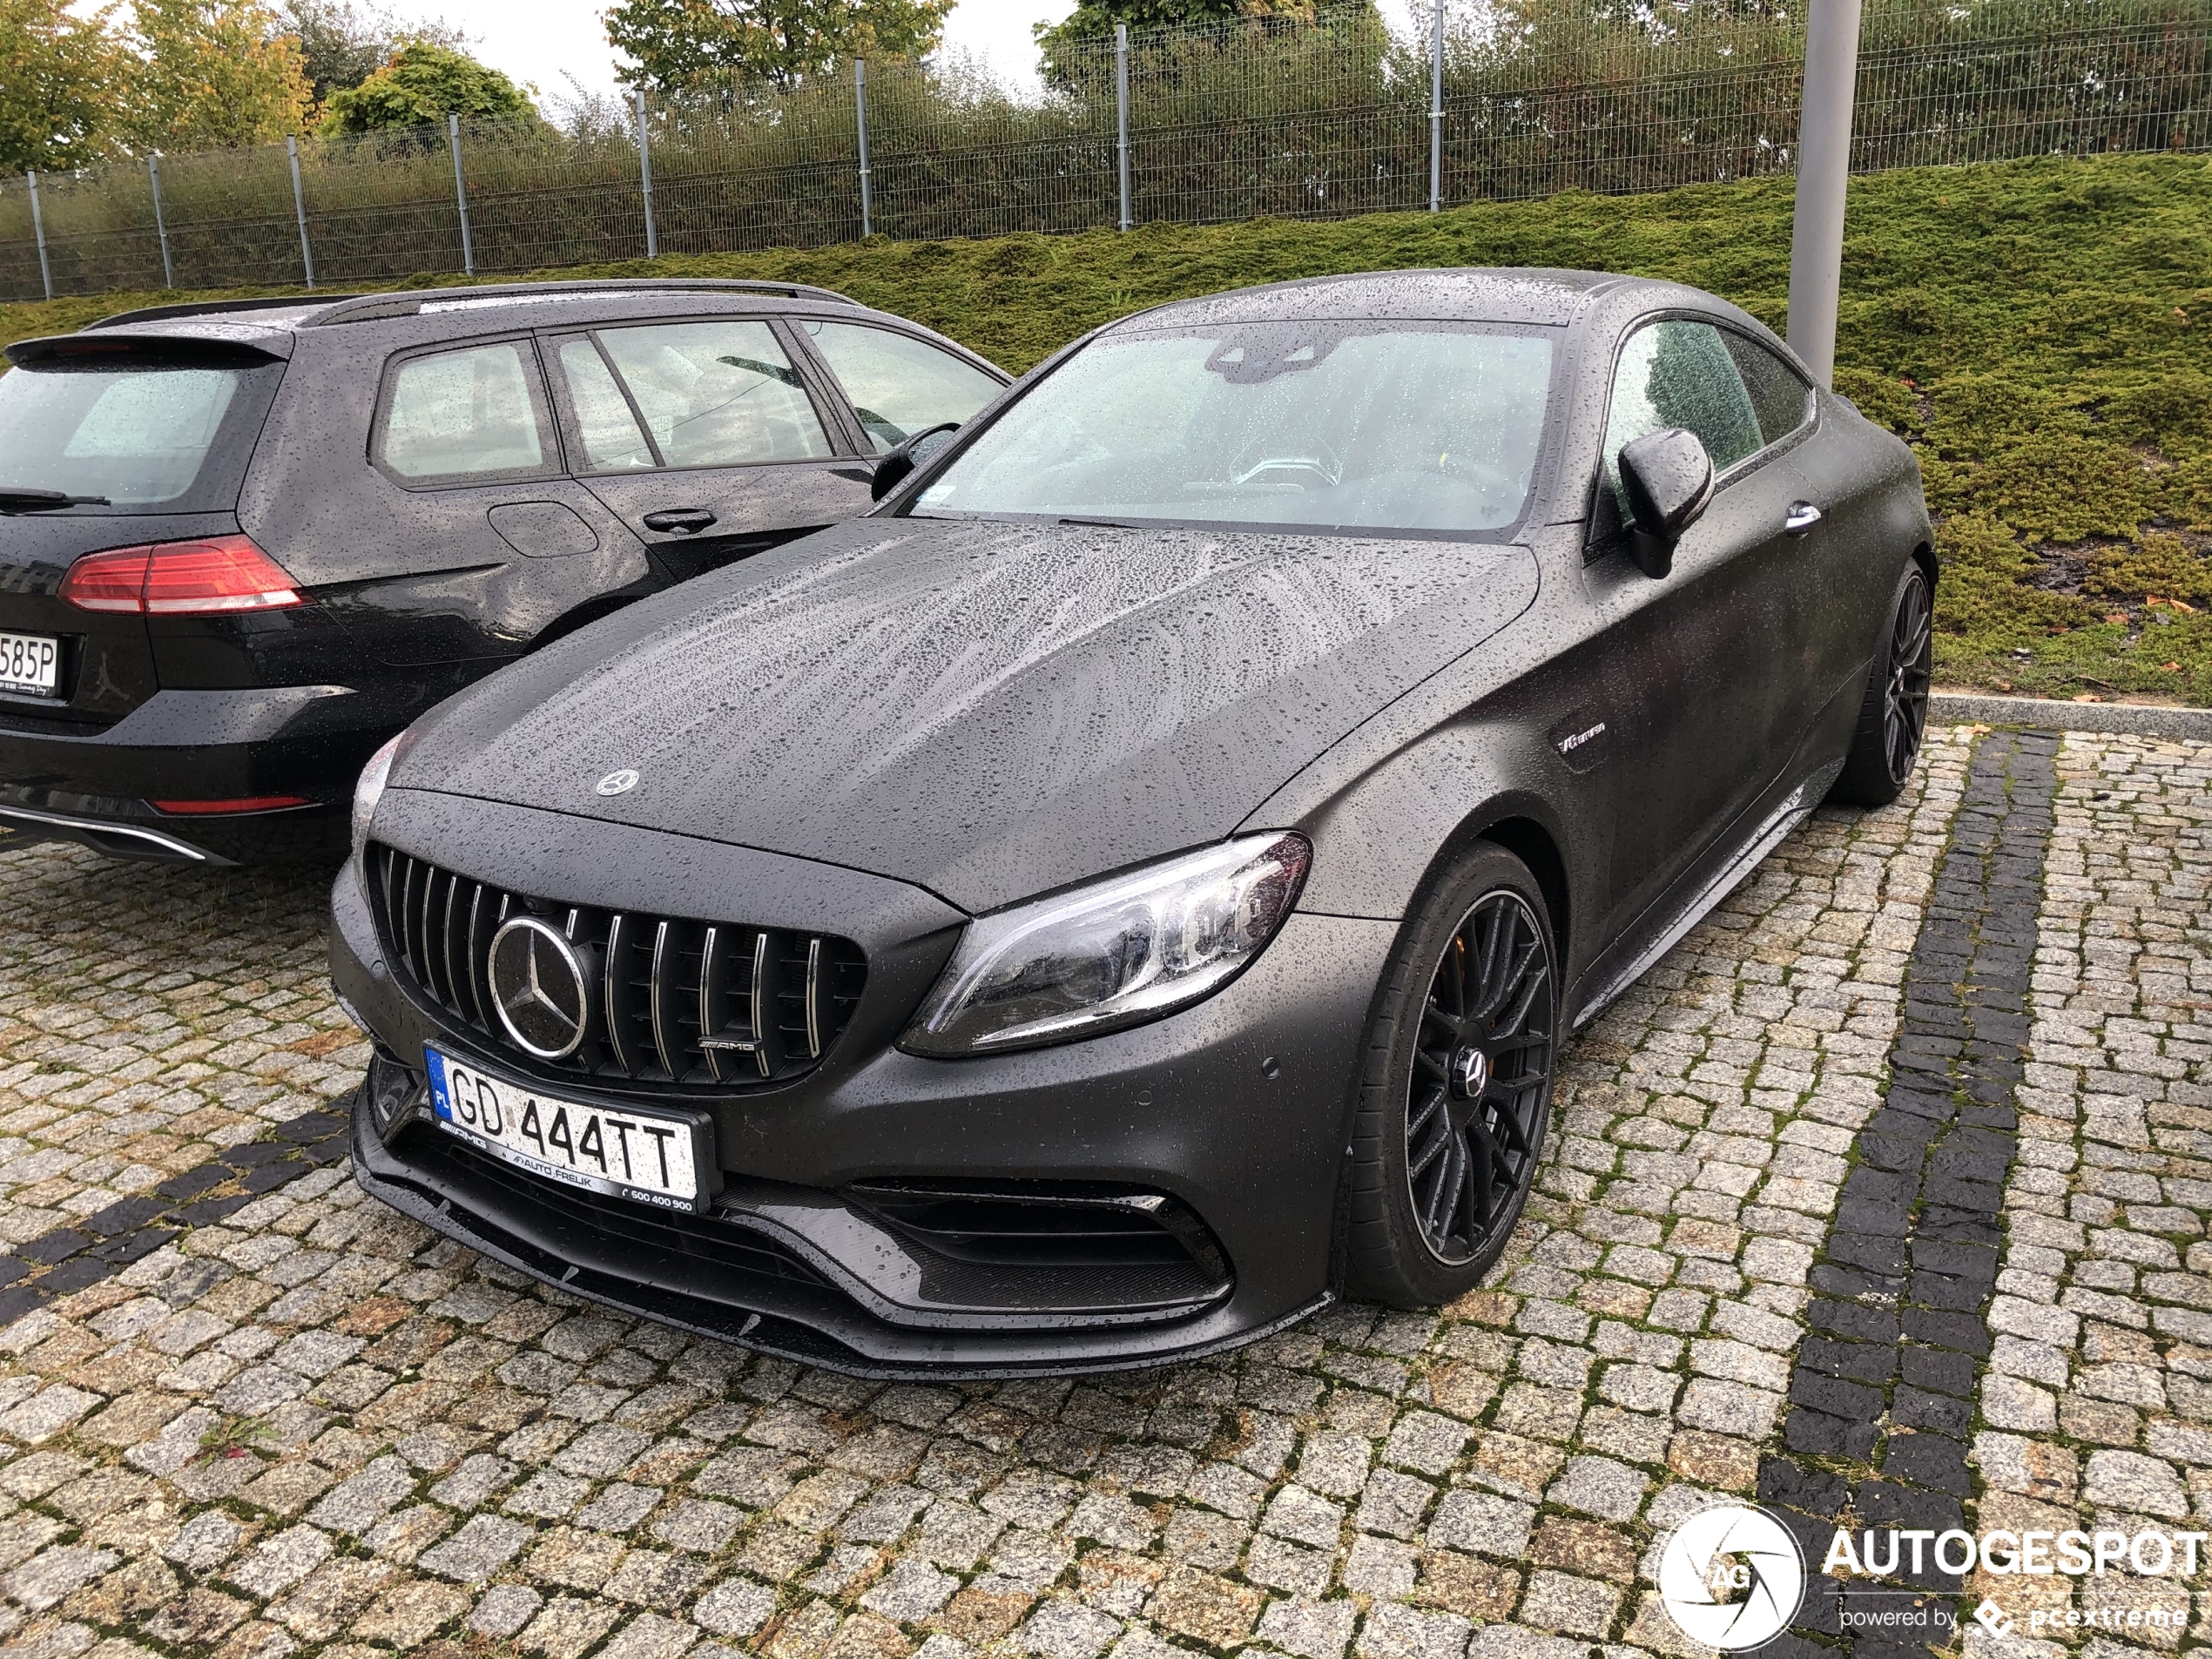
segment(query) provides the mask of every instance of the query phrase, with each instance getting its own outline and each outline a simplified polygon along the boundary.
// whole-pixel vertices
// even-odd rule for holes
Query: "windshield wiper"
[[[11,514],[54,510],[78,504],[111,505],[109,498],[101,496],[75,495],[53,490],[0,487],[0,513]]]
[[[1070,526],[1124,529],[1132,529],[1136,527],[1126,522],[1081,517],[1062,516],[1056,521],[1059,525]]]

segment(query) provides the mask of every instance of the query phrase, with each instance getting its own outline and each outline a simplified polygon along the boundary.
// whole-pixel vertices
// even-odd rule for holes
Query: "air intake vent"
[[[844,1028],[860,999],[867,972],[864,954],[850,941],[829,936],[574,906],[505,891],[372,842],[366,853],[367,873],[379,929],[395,974],[416,993],[535,1069],[610,1082],[729,1089],[786,1080],[811,1070]],[[580,971],[583,991],[581,1035],[568,1051],[555,1056],[520,1044],[500,1015],[492,979],[492,943],[502,927],[522,915],[536,918],[558,934]]]

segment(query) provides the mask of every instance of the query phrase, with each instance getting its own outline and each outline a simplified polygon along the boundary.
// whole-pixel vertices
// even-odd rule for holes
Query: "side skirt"
[[[1608,975],[1572,1018],[1572,1027],[1578,1029],[1596,1017],[1656,962],[1752,873],[1769,853],[1817,808],[1843,769],[1841,759],[1825,764],[1806,777],[1765,816],[1741,845],[1693,893],[1671,920],[1624,966]]]

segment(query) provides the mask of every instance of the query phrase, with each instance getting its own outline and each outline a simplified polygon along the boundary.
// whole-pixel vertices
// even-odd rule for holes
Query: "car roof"
[[[1390,319],[1481,320],[1511,324],[1563,326],[1598,295],[1626,287],[1645,287],[1673,296],[1694,293],[1676,285],[1609,273],[1514,267],[1443,267],[1317,277],[1238,289],[1155,307],[1121,320],[1113,328],[1200,326],[1251,320]]]
[[[216,321],[280,331],[451,313],[460,319],[512,307],[520,315],[543,306],[574,307],[579,314],[597,302],[622,312],[625,303],[652,296],[663,304],[689,297],[708,301],[736,295],[858,306],[858,302],[835,291],[806,284],[709,279],[611,279],[478,285],[337,294],[179,302],[120,312],[86,325],[84,332],[151,325]],[[163,334],[185,331],[162,327]]]
[[[287,359],[310,338],[350,339],[359,327],[361,345],[378,352],[510,329],[686,316],[725,316],[738,301],[751,314],[789,312],[817,316],[833,309],[922,330],[981,365],[988,361],[919,323],[867,307],[835,290],[799,283],[698,279],[617,279],[462,286],[331,295],[206,300],[138,308],[101,318],[74,334],[20,341],[5,348],[11,361],[68,351],[65,342],[96,334],[116,340],[221,343]]]

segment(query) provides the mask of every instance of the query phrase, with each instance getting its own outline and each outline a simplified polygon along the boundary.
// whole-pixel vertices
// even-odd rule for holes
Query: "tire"
[[[1899,581],[1881,647],[1873,664],[1850,751],[1830,798],[1841,802],[1868,806],[1886,806],[1898,798],[1912,773],[1925,730],[1932,666],[1932,595],[1925,574],[1915,561],[1910,562]]]
[[[1347,1196],[1345,1285],[1351,1294],[1405,1308],[1440,1305],[1475,1287],[1502,1251],[1525,1204],[1544,1144],[1558,1037],[1559,973],[1552,923],[1542,892],[1524,864],[1500,846],[1479,841],[1448,865],[1403,932],[1384,974],[1355,1106]],[[1459,1197],[1451,1199],[1455,1159]],[[1484,957],[1499,965],[1483,975]],[[1467,1094],[1471,1069],[1478,1092]]]

